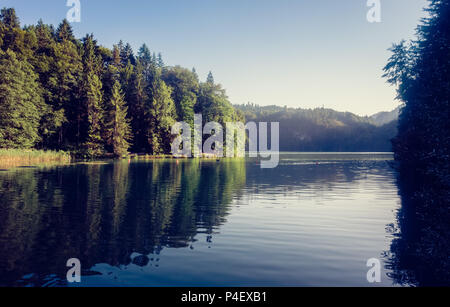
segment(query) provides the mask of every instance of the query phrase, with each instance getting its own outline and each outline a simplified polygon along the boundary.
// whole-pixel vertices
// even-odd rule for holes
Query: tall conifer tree
[[[78,112],[78,116],[79,126],[78,133],[83,138],[87,138],[84,144],[84,148],[89,157],[94,157],[101,156],[104,150],[104,146],[101,135],[102,135],[102,128],[103,112],[102,105],[103,101],[102,84],[99,75],[101,67],[100,64],[100,60],[96,53],[96,43],[91,35],[87,35],[84,40],[84,51],[83,58],[84,74],[82,92],[83,90],[83,97]],[[87,134],[85,137],[82,132],[82,126],[86,126]]]
[[[6,52],[0,51],[0,148],[33,148],[40,139],[39,133],[39,127],[41,116],[45,107],[42,97],[37,75],[34,73],[31,65],[25,61],[18,60],[14,52],[10,50]]]
[[[130,145],[129,141],[131,140],[131,129],[127,114],[128,109],[124,100],[124,95],[122,94],[120,82],[116,81],[113,87],[111,98],[107,106],[106,127],[107,144],[116,157],[120,157],[127,154]]]

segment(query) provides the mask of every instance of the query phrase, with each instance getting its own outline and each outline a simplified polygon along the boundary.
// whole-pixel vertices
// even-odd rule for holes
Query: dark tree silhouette
[[[450,196],[449,161],[449,108],[450,86],[450,0],[430,0],[430,5],[426,10],[429,14],[418,27],[416,40],[410,43],[402,42],[391,47],[392,55],[385,69],[385,76],[390,83],[398,86],[398,98],[405,103],[399,118],[398,134],[393,143],[399,170],[398,180],[402,199],[402,207],[398,214],[398,238],[392,244],[390,254],[390,266],[393,271],[393,276],[398,283],[422,286],[450,285],[450,213],[449,200]]]

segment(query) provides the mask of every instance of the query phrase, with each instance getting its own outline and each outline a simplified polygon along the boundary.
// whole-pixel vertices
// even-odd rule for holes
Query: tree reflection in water
[[[3,173],[0,179],[0,233],[8,240],[1,240],[0,265],[0,285],[28,285],[41,286],[49,282],[65,284],[66,262],[69,258],[79,258],[84,268],[92,268],[95,264],[104,263],[112,266],[127,265],[131,263],[141,266],[148,265],[151,260],[156,262],[162,249],[166,247],[175,248],[188,247],[195,243],[194,237],[198,234],[208,235],[210,241],[216,229],[226,221],[230,204],[245,184],[245,162],[241,160],[216,163],[196,160],[179,163],[162,161],[130,163],[123,161],[107,164],[90,164],[34,170],[20,170]],[[97,273],[84,271],[84,275]],[[55,272],[49,277],[48,272]],[[156,255],[152,260],[150,254]]]
[[[390,275],[397,284],[407,286],[450,286],[450,215],[448,203],[450,198],[448,186],[430,178],[404,169],[399,171],[397,180],[402,201],[402,205],[397,214],[397,225],[389,227],[388,231],[394,232],[396,236],[392,243],[390,252],[386,253],[388,268],[393,271]]]

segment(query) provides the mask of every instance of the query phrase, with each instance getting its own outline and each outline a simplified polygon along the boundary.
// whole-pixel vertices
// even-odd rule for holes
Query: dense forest
[[[414,168],[437,174],[449,174],[449,158],[450,152],[449,127],[450,66],[450,2],[446,0],[430,0],[430,6],[426,10],[429,16],[423,20],[417,31],[417,39],[408,43],[404,41],[394,45],[391,49],[392,55],[384,70],[388,82],[398,87],[398,99],[404,102],[405,106],[401,111],[399,121],[399,133],[394,142],[394,148],[397,159],[405,165],[413,164]]]
[[[144,43],[135,54],[131,46],[121,41],[110,50],[98,44],[92,33],[79,40],[75,38],[70,25],[66,19],[56,28],[40,21],[35,25],[21,27],[14,8],[2,8],[0,16],[0,148],[25,149],[31,148],[69,151],[83,157],[99,157],[108,154],[120,157],[129,151],[156,154],[169,153],[172,139],[171,128],[176,121],[184,121],[193,125],[194,113],[202,113],[204,122],[214,121],[224,123],[243,119],[232,107],[221,85],[215,84],[211,72],[205,82],[201,82],[194,69],[186,69],[179,66],[169,67],[165,65],[161,53],[152,52]]]
[[[391,48],[392,55],[385,68],[385,76],[389,82],[398,87],[398,97],[404,104],[399,116],[398,136],[394,139],[393,146],[399,171],[398,179],[403,205],[398,214],[399,230],[403,235],[393,243],[391,248],[392,258],[390,265],[394,270],[394,275],[405,284],[410,283],[424,286],[441,285],[448,286],[450,282],[450,209],[449,205],[450,193],[449,161],[450,155],[449,121],[450,73],[450,0],[429,0],[428,17],[423,20],[417,29],[416,40],[409,42],[402,41]]]
[[[376,114],[370,117],[361,117],[349,112],[340,112],[330,109],[319,108],[315,109],[298,109],[276,106],[260,106],[252,104],[234,106],[245,115],[247,121],[264,122],[280,122],[280,151],[307,151],[358,152],[392,152],[391,140],[397,135],[397,110]]]
[[[390,141],[396,134],[396,118],[386,114],[391,121],[386,121],[379,125],[377,121],[331,110],[319,109],[314,110],[290,109],[279,107],[260,107],[251,104],[233,107],[228,100],[224,89],[215,80],[211,72],[205,82],[201,82],[194,69],[186,69],[179,66],[171,67],[165,65],[161,53],[152,52],[144,43],[135,54],[131,46],[121,41],[111,49],[100,46],[91,33],[80,40],[75,38],[70,24],[65,20],[56,28],[40,21],[35,25],[22,27],[13,8],[3,8],[0,15],[0,148],[62,150],[74,153],[80,157],[96,158],[108,155],[121,156],[129,152],[156,154],[169,153],[172,140],[171,127],[177,121],[184,121],[193,125],[194,113],[202,113],[204,122],[215,121],[222,124],[232,121],[257,121],[280,122],[282,131],[280,138],[280,149],[284,151],[391,151]]]

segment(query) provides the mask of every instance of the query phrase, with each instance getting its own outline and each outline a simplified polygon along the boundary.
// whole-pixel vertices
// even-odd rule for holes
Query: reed
[[[61,151],[54,151],[32,150],[8,149],[0,149],[0,168],[5,169],[14,167],[27,166],[31,166],[48,163],[67,163],[71,162],[71,156],[69,153]]]

